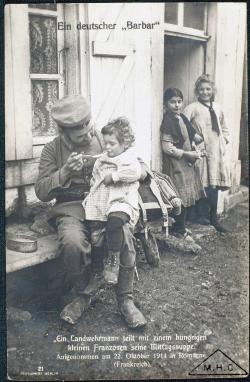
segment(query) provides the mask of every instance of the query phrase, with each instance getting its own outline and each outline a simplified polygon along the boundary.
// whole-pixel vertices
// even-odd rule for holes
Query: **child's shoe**
[[[104,273],[103,271],[104,279],[108,285],[114,285],[118,283],[118,279],[120,262],[120,252],[109,251],[108,254],[108,256],[106,262],[104,266]]]

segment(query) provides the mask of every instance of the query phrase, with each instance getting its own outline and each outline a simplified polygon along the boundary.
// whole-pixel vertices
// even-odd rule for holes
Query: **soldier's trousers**
[[[91,252],[90,234],[88,225],[83,221],[70,216],[57,217],[56,222],[58,234],[58,247],[59,255],[61,256],[63,265],[66,273],[66,282],[77,290],[81,291],[85,288],[89,280],[90,274]]]
[[[76,290],[82,291],[86,286],[89,280],[90,275],[91,253],[91,247],[102,247],[104,243],[105,231],[105,223],[101,222],[92,222],[82,221],[74,217],[67,216],[57,217],[56,222],[58,233],[58,250],[63,262],[69,283],[73,283]],[[127,266],[134,266],[136,253],[134,247],[134,242],[133,233],[129,224],[125,222],[126,223],[122,226],[123,236],[123,243],[121,251],[121,264]]]

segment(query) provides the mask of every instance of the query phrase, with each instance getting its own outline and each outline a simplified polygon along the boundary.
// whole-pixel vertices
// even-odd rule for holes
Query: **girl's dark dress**
[[[173,181],[180,195],[184,207],[188,207],[194,205],[196,201],[203,197],[204,197],[204,189],[201,181],[199,169],[197,165],[198,159],[195,164],[190,165],[187,160],[183,156],[183,151],[192,151],[192,141],[194,141],[196,133],[185,116],[181,114],[180,116],[167,111],[164,116],[161,127],[161,138],[162,142],[165,142],[163,156],[163,172],[169,175]]]

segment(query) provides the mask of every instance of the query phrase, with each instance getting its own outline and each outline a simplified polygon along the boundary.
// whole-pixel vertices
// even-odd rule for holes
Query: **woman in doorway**
[[[218,222],[217,214],[218,194],[218,190],[227,190],[230,186],[230,174],[225,159],[226,146],[229,141],[229,132],[226,126],[223,112],[218,104],[214,102],[216,90],[214,82],[210,79],[209,75],[204,74],[198,78],[195,84],[195,94],[198,100],[185,108],[184,113],[189,120],[196,131],[202,136],[207,156],[202,159],[199,163],[203,186],[206,191],[207,197],[205,200],[198,203],[198,212],[200,216],[199,222],[205,224],[211,223],[219,232],[225,232],[225,228]]]
[[[195,145],[202,142],[202,138],[194,129],[185,115],[181,113],[183,102],[183,94],[178,88],[169,88],[165,91],[164,98],[164,103],[165,111],[163,120],[161,126],[161,139],[163,154],[163,172],[169,175],[172,179],[177,189],[182,200],[182,209],[181,214],[175,217],[175,222],[172,227],[172,232],[179,237],[185,237],[190,236],[190,232],[185,228],[187,207],[194,205],[201,198],[205,195],[201,181],[198,167],[195,161],[199,161],[203,153],[195,149]]]

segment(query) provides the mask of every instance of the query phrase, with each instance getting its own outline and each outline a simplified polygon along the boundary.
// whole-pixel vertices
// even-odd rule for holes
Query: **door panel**
[[[124,41],[124,37],[121,41],[121,34],[117,33],[117,29],[107,29],[106,31],[100,30],[96,31],[92,30],[89,31],[90,48],[90,74],[91,100],[92,112],[95,119],[96,127],[100,129],[103,126],[112,118],[121,115],[125,115],[131,119],[133,115],[133,102],[134,98],[133,85],[130,80],[135,64],[135,46]],[[112,24],[116,24],[118,19],[124,18],[124,12],[125,8],[124,4],[112,4],[112,6],[105,4],[97,7],[93,4],[89,4],[89,19],[95,23],[101,23]],[[126,99],[124,103],[125,92],[129,87],[130,100]]]
[[[88,20],[94,23],[105,21],[106,23],[117,24],[115,28],[108,31],[98,30],[100,31],[89,30],[90,68],[90,89],[92,113],[98,130],[111,119],[120,116],[126,116],[131,123],[136,135],[135,147],[139,155],[150,165],[152,157],[159,146],[159,108],[158,95],[162,93],[162,79],[161,75],[163,71],[161,66],[163,56],[159,55],[153,56],[152,51],[159,53],[163,47],[163,28],[153,30],[123,29],[129,19],[133,23],[147,22],[152,23],[163,18],[163,4],[141,3],[123,3],[97,4],[88,4]],[[159,168],[158,164],[154,162],[154,168]],[[155,144],[153,154],[152,140]],[[159,75],[159,81],[156,75],[156,70]]]

